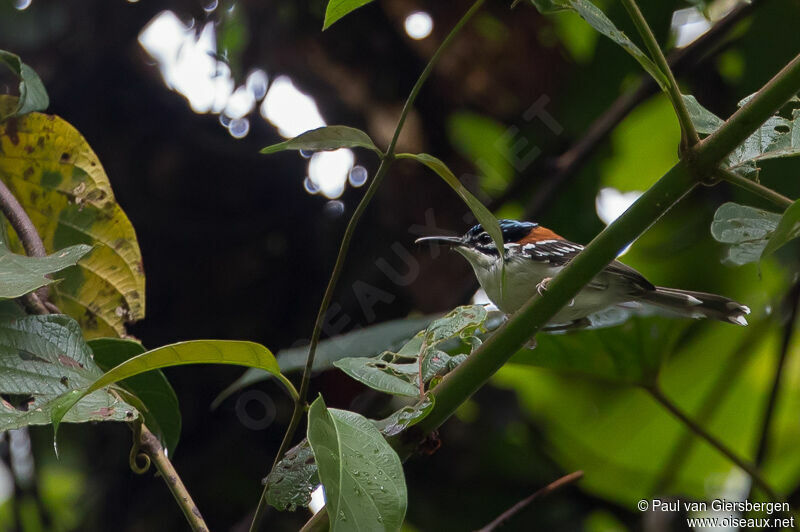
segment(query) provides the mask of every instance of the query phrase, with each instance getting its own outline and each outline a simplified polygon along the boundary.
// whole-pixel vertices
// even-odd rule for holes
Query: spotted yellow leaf
[[[57,116],[38,113],[30,113],[17,118],[11,118],[0,126],[0,177],[17,197],[39,231],[49,252],[77,244],[90,244],[95,248],[77,264],[56,275],[61,281],[51,289],[53,302],[79,322],[87,338],[125,335],[125,323],[143,319],[145,310],[145,280],[139,247],[133,227],[115,199],[107,176],[97,157],[81,134],[66,121]],[[16,97],[0,96],[0,113],[16,106]],[[12,249],[20,249],[15,236],[11,235]]]

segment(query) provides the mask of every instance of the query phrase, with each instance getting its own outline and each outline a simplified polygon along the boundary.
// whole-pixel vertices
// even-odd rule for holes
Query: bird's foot
[[[547,287],[552,278],[548,277],[545,277],[541,282],[537,284],[536,288],[539,295],[544,295],[544,293],[547,289]]]

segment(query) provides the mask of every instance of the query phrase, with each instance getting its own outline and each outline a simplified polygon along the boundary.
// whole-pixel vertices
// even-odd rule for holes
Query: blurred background
[[[470,4],[462,1],[377,0],[321,33],[325,0],[83,0],[4,0],[0,5],[0,47],[18,54],[40,74],[51,98],[50,112],[65,118],[83,134],[103,162],[119,202],[136,228],[147,274],[147,318],[129,328],[148,348],[194,338],[249,339],[279,351],[308,339],[345,225],[377,168],[377,158],[366,150],[260,156],[258,149],[324,124],[345,124],[363,129],[385,148],[406,96],[433,51]],[[422,91],[397,148],[439,156],[498,217],[535,219],[571,240],[586,243],[678,160],[679,127],[667,100],[642,78],[638,64],[571,12],[545,18],[526,2],[490,1],[449,50]],[[583,468],[585,480],[533,505],[506,525],[507,530],[679,530],[686,525],[636,511],[635,501],[657,494],[700,498],[749,492],[748,479],[711,448],[693,438],[642,391],[616,380],[537,367],[521,359],[505,368],[441,429],[441,450],[407,463],[409,493],[408,530],[472,530],[484,525],[508,507],[564,473]],[[469,301],[477,286],[467,263],[456,254],[412,245],[421,234],[462,233],[474,222],[457,196],[435,175],[406,161],[396,164],[361,221],[332,307],[328,335],[410,315],[442,312]],[[292,410],[275,383],[262,383],[210,410],[212,399],[243,372],[233,367],[184,367],[165,370],[180,399],[184,432],[173,461],[213,530],[245,530]],[[800,4],[795,0],[716,1],[706,5],[710,23],[691,1],[647,0],[639,3],[661,43],[679,59],[678,80],[706,107],[725,118],[800,50]],[[661,373],[664,389],[689,412],[704,411],[709,429],[746,457],[753,454],[784,328],[774,319],[759,329],[664,320],[649,332],[657,341],[625,341],[642,327],[638,323],[607,330],[605,344],[575,342],[571,349],[608,350],[618,340],[643,357],[677,327],[682,332]],[[181,530],[186,524],[162,482],[151,474],[137,476],[127,467],[130,433],[123,425],[65,426],[60,431],[60,460],[52,452],[51,428],[31,430],[45,527],[57,530]],[[751,306],[755,324],[776,312],[794,278],[796,246],[760,265],[725,265],[726,250],[708,232],[716,207],[729,200],[772,209],[756,197],[724,185],[695,191],[647,233],[622,259],[657,284],[722,293]],[[792,493],[800,480],[797,371],[788,371],[776,413],[776,430],[763,466],[781,492]],[[380,417],[392,406],[336,370],[313,378],[311,394],[323,393],[328,405]],[[765,163],[762,180],[793,198],[800,192],[797,160]],[[0,490],[0,526],[14,528],[13,489],[4,470]],[[303,508],[294,514],[269,514],[269,530],[297,530],[309,515]],[[635,35],[621,4],[609,0],[596,2],[628,35]],[[798,347],[794,342],[787,367],[798,369]],[[15,92],[15,82],[4,76],[4,92]]]

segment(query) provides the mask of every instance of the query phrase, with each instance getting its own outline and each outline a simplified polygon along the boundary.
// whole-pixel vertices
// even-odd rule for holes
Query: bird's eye
[[[485,233],[483,234],[482,234],[479,240],[481,244],[485,245],[489,245],[493,243],[491,236]]]

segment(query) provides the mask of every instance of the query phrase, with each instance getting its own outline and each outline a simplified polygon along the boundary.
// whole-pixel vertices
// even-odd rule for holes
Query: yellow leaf
[[[49,252],[79,243],[94,245],[94,250],[76,265],[59,274],[60,282],[52,287],[52,299],[63,311],[79,321],[86,337],[121,336],[125,334],[125,323],[143,319],[145,311],[145,281],[140,252],[134,229],[123,211],[116,202],[107,176],[97,157],[81,134],[61,117],[39,113],[31,113],[21,117],[10,119],[0,126],[0,177],[14,193],[36,226]],[[0,95],[0,111],[16,105],[16,98]],[[13,237],[11,245],[20,248],[18,241]]]

